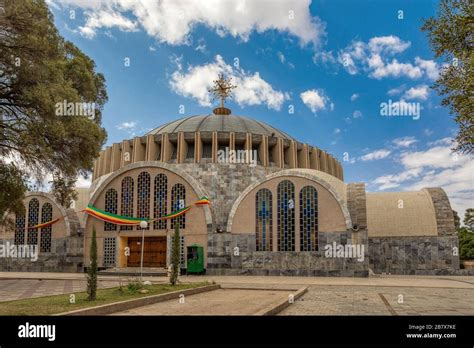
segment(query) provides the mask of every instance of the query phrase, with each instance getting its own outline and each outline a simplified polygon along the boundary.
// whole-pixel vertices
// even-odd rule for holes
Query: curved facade
[[[316,147],[296,141],[286,133],[264,123],[246,117],[233,115],[219,115],[214,114],[194,116],[171,122],[155,129],[143,136],[113,144],[101,152],[100,156],[94,165],[93,177],[94,181],[105,175],[136,162],[147,161],[156,161],[175,164],[196,163],[219,163],[218,150],[255,151],[258,166],[280,169],[291,168],[305,168],[319,170],[337,178],[343,181],[343,170],[341,165],[335,157]]]
[[[187,247],[198,245],[204,249],[204,268],[208,274],[231,274],[329,276],[368,276],[370,268],[376,273],[413,274],[456,273],[459,269],[459,256],[454,251],[458,246],[449,199],[441,188],[429,188],[414,192],[366,193],[365,183],[345,183],[341,164],[335,157],[316,147],[299,142],[284,132],[264,123],[247,117],[232,115],[229,109],[217,108],[216,114],[185,117],[156,128],[143,136],[117,143],[104,149],[94,164],[92,187],[81,192],[75,208],[81,220],[80,237],[84,244],[81,262],[88,264],[92,230],[97,230],[99,268],[140,267],[143,235],[143,267],[168,267],[175,226],[180,226],[181,270],[187,269]],[[22,234],[29,222],[42,221],[40,213],[54,218],[61,210],[54,202],[50,215],[44,194],[33,193],[24,200],[28,216],[17,218],[17,228],[0,234],[18,243],[35,244],[44,249],[40,234]],[[152,222],[144,230],[138,226],[121,226],[80,213],[88,204],[109,213],[148,220],[162,217],[192,204],[203,196],[208,197],[212,205],[195,207],[177,218]],[[76,235],[72,223],[58,224],[52,226],[51,242],[62,238],[73,240]],[[36,194],[38,202],[31,200]]]

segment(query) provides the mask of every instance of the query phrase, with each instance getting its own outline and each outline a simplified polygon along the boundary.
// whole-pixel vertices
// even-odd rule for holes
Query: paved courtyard
[[[221,289],[185,297],[180,300],[176,299],[137,308],[113,314],[116,315],[252,315],[279,301],[287,299],[292,292],[290,291],[268,290],[257,290]]]
[[[213,281],[222,285],[224,289],[186,297],[184,304],[177,301],[170,301],[129,312],[124,314],[140,314],[239,315],[254,314],[269,304],[279,301],[303,286],[307,286],[309,291],[280,313],[280,315],[474,315],[474,277],[424,276],[377,276],[366,278],[271,277],[237,276],[182,276],[180,282],[192,282]],[[86,289],[86,274],[44,273],[16,273],[0,272],[0,302],[18,299],[78,292]],[[98,283],[100,288],[117,286],[123,277],[101,276]],[[164,283],[169,280],[165,277],[148,277],[153,283]]]

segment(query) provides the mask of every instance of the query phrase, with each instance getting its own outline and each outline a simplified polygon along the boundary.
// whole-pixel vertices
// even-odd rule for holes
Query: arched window
[[[137,202],[138,218],[142,218],[147,221],[150,217],[150,184],[151,180],[150,178],[150,174],[146,172],[143,172],[139,174],[137,182],[138,187],[137,192],[138,195]],[[136,229],[141,230],[142,228],[138,226]],[[149,230],[148,226],[145,230]]]
[[[154,183],[154,218],[165,216],[167,213],[167,176],[164,174],[159,174],[155,176]],[[154,222],[154,229],[167,229],[167,220],[159,220]]]
[[[133,217],[133,208],[134,186],[134,180],[130,177],[126,177],[122,180],[121,203],[121,215],[129,217]],[[120,228],[122,230],[133,230],[133,226],[126,226],[122,225]]]
[[[317,190],[311,186],[304,186],[300,192],[300,251],[318,251],[318,199]]]
[[[277,217],[278,251],[295,251],[295,188],[293,183],[287,180],[284,180],[278,184],[277,191],[277,202],[278,208]]]
[[[48,226],[41,228],[40,237],[40,252],[51,252],[52,227],[52,225],[48,225]],[[41,214],[41,223],[45,223],[52,220],[52,206],[49,202],[42,205]]]
[[[116,214],[118,213],[117,205],[118,199],[118,194],[116,190],[112,188],[106,191],[105,198],[105,211],[109,213]],[[117,225],[113,223],[108,222],[104,222],[104,231],[113,231],[117,230]]]
[[[272,251],[272,236],[273,232],[272,225],[272,194],[270,190],[266,189],[260,189],[256,195],[256,251]]]
[[[24,245],[25,243],[25,214],[21,214],[23,215],[18,215],[16,216],[15,225],[15,232],[14,241],[15,245]]]
[[[28,227],[31,227],[37,225],[39,221],[39,203],[38,199],[34,198],[32,199],[31,199],[29,203],[28,214]],[[27,240],[27,244],[30,245],[37,245],[38,243],[38,230],[37,228],[35,229],[28,229]]]
[[[184,208],[186,203],[185,201],[186,197],[186,193],[184,185],[178,183],[173,186],[171,192],[172,213]],[[175,227],[175,222],[178,221],[180,229],[185,229],[185,213],[177,218],[171,219],[171,228],[174,229]]]

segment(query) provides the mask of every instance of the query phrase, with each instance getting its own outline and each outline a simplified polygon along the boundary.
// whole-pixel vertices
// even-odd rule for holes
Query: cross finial
[[[237,86],[231,84],[231,78],[226,78],[225,79],[223,74],[219,74],[218,79],[213,81],[214,87],[208,90],[209,92],[213,94],[214,98],[220,98],[221,102],[220,107],[224,109],[224,103],[225,99],[231,96],[232,89],[236,88]]]

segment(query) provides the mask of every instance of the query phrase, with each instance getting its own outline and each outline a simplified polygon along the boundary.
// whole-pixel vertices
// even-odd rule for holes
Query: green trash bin
[[[204,273],[204,254],[203,247],[196,244],[187,247],[187,273],[190,274],[197,274]]]

